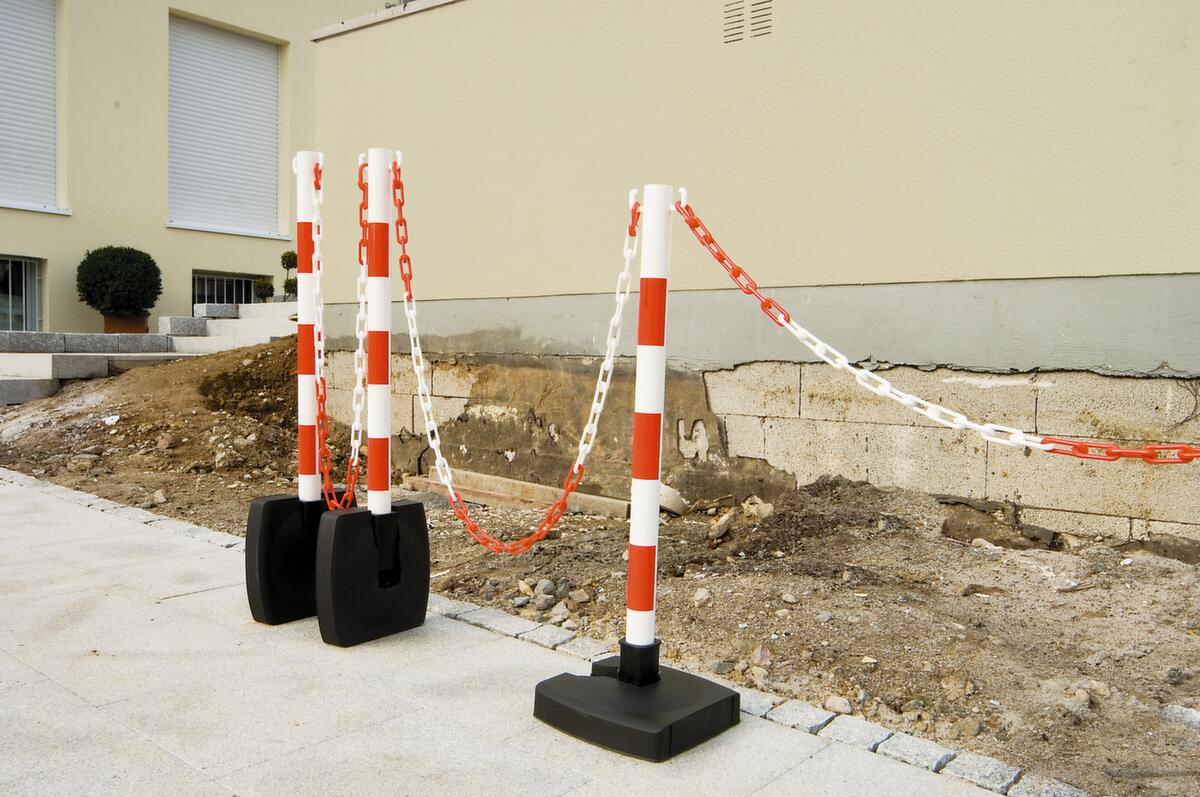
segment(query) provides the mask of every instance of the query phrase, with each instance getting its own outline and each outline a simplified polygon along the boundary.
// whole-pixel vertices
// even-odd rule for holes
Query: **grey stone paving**
[[[773,721],[795,728],[801,729],[808,733],[815,734],[833,720],[836,715],[832,712],[799,700],[787,700],[769,711],[766,716]]]
[[[892,731],[856,716],[848,715],[840,715],[820,731],[820,735],[824,738],[862,748],[869,751],[874,752],[880,744],[892,735]]]
[[[532,717],[533,686],[560,672],[587,673],[587,655],[602,642],[576,637],[554,651],[503,634],[524,632],[473,606],[462,617],[502,627],[500,634],[437,614],[467,608],[437,596],[424,626],[350,649],[324,645],[314,618],[275,627],[254,624],[246,607],[243,552],[190,536],[156,519],[153,525],[0,481],[0,518],[21,517],[22,523],[0,523],[0,699],[5,720],[0,729],[0,794],[262,794],[305,795],[380,793],[488,795],[649,793],[673,795],[895,795],[899,797],[985,797],[990,794],[963,782],[746,714],[732,730],[663,764],[649,764],[588,745],[540,723]],[[754,690],[743,690],[744,704],[765,713],[779,700]]]
[[[962,779],[975,785],[1003,794],[1007,792],[1020,776],[1021,770],[990,757],[969,753],[960,753],[944,767],[943,772]]]
[[[568,642],[577,636],[574,632],[551,625],[542,625],[530,631],[518,635],[520,639],[553,649]]]
[[[938,772],[956,755],[955,751],[929,740],[920,738],[904,733],[896,733],[878,745],[877,752],[909,764]]]
[[[1050,778],[1026,775],[1015,785],[1008,792],[1009,797],[1090,797],[1087,793],[1080,789]]]

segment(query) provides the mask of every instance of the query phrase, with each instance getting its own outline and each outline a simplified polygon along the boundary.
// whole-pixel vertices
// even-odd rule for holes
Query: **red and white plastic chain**
[[[413,370],[417,381],[418,398],[425,424],[425,432],[435,456],[435,471],[448,493],[448,499],[454,512],[472,538],[493,552],[517,555],[527,552],[556,526],[566,511],[568,499],[583,480],[585,460],[594,445],[600,418],[608,395],[622,323],[623,311],[631,289],[631,266],[637,250],[637,226],[641,212],[634,193],[630,192],[630,221],[624,243],[624,268],[618,278],[615,293],[616,306],[609,325],[605,357],[600,367],[590,412],[580,437],[577,457],[564,481],[561,494],[532,533],[518,540],[506,542],[497,539],[483,529],[470,517],[466,504],[454,488],[452,471],[442,452],[439,430],[432,413],[432,401],[425,375],[425,363],[417,325],[415,300],[412,295],[411,263],[407,254],[408,229],[404,213],[404,190],[399,161],[393,163],[393,198],[396,209],[396,235],[401,247],[400,261],[401,275],[405,282],[404,309],[408,329]]]
[[[1150,464],[1185,464],[1200,457],[1200,448],[1185,444],[1155,444],[1137,448],[1125,448],[1111,443],[1069,440],[1026,433],[1018,429],[991,423],[976,423],[962,414],[899,390],[883,377],[869,370],[852,365],[847,357],[819,339],[792,319],[790,314],[774,299],[763,294],[754,279],[728,256],[687,201],[686,194],[675,205],[675,209],[696,239],[725,270],[742,292],[755,298],[764,314],[779,326],[787,330],[819,358],[836,369],[849,372],[860,385],[876,394],[893,400],[941,425],[958,430],[966,429],[976,432],[989,442],[1019,448],[1031,448],[1088,460],[1111,461],[1128,458],[1141,460]]]
[[[359,310],[356,321],[358,337],[355,359],[356,382],[352,398],[353,416],[350,453],[345,475],[346,489],[339,498],[332,477],[332,455],[328,445],[327,386],[324,372],[325,360],[323,315],[324,305],[321,283],[323,268],[319,245],[322,233],[319,215],[323,197],[321,164],[314,166],[314,205],[318,215],[313,227],[315,257],[314,262],[314,344],[315,348],[318,460],[322,481],[322,494],[329,510],[344,509],[352,505],[360,472],[360,455],[362,426],[362,412],[365,405],[365,276],[360,273],[358,289]],[[359,164],[358,185],[362,193],[359,216],[362,237],[359,243],[360,272],[365,271],[366,202],[367,190],[364,178],[365,164]]]

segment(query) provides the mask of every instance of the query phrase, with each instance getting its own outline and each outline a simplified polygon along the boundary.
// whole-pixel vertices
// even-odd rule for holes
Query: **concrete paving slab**
[[[12,797],[23,795],[42,797],[46,795],[87,795],[91,797],[125,797],[129,795],[169,794],[202,797],[233,796],[233,791],[146,740],[138,739],[117,746],[98,755],[70,764],[56,767],[4,785],[5,792]]]
[[[718,736],[671,759],[668,765],[650,763],[622,756],[588,744],[541,723],[518,740],[525,749],[534,750],[589,776],[589,782],[571,795],[605,797],[620,793],[655,795],[663,794],[727,796],[753,794],[800,763],[819,753],[828,743],[807,734],[743,714],[740,723]]]
[[[59,684],[47,680],[3,691],[3,728],[0,732],[0,791],[7,793],[7,784],[58,767],[78,764],[116,746],[136,738],[136,733]]]
[[[899,762],[852,746],[835,742],[801,763],[754,794],[765,797],[827,797],[834,794],[838,797],[980,797],[995,797],[994,793]]]
[[[535,683],[562,672],[587,673],[588,660],[522,640],[433,613],[418,629],[348,649],[322,644],[314,617],[272,628],[253,623],[246,604],[242,553],[12,485],[0,485],[0,517],[20,515],[23,523],[0,526],[0,686],[5,722],[0,729],[0,793],[306,794],[403,792],[417,794],[608,794],[636,783],[639,791],[663,794],[880,794],[970,797],[986,794],[967,784],[744,714],[738,727],[661,765],[642,762],[582,743],[532,718]],[[779,698],[743,689],[744,706],[766,713]]]
[[[446,617],[453,618],[470,611],[474,611],[480,608],[477,604],[455,600],[434,593],[430,593],[428,611],[437,613]]]
[[[240,795],[279,794],[322,796],[329,794],[493,795],[566,794],[588,782],[585,775],[523,745],[509,748],[480,745],[475,738],[443,731],[444,720],[433,710],[423,710],[360,732],[324,741],[310,749],[300,750],[260,765],[220,777],[221,781]]]
[[[47,681],[45,677],[7,652],[0,650],[0,692],[6,689],[27,686]],[[0,694],[0,703],[5,699]]]

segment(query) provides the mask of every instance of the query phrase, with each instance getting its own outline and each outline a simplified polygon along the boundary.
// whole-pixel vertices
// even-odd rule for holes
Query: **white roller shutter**
[[[0,0],[0,204],[52,209],[56,208],[56,75],[55,0]]]
[[[276,45],[178,17],[171,17],[169,41],[169,225],[248,234],[273,235],[278,233],[278,154],[279,50]]]

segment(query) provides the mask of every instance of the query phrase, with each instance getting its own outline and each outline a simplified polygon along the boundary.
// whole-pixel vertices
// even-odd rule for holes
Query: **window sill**
[[[65,208],[57,208],[44,205],[40,205],[3,200],[0,200],[0,209],[10,209],[64,216],[72,216],[72,210]]]
[[[166,227],[172,229],[177,229],[239,236],[282,241],[290,241],[292,236],[275,233],[259,232],[212,226],[197,225],[168,221]]]

